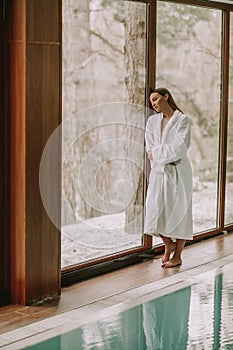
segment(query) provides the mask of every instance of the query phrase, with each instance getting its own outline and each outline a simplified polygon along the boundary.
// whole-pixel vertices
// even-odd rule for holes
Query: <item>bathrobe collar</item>
[[[174,124],[176,120],[176,118],[181,112],[179,110],[175,110],[173,114],[169,120],[168,121],[164,128],[162,135],[161,134],[162,122],[163,118],[163,114],[161,112],[160,115],[160,140],[164,139],[165,138],[168,131]]]

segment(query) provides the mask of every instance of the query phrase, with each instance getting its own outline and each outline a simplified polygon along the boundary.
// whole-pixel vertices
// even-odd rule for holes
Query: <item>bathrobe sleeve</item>
[[[156,163],[161,164],[166,164],[177,161],[185,156],[190,145],[190,122],[188,118],[183,114],[181,118],[180,116],[177,121],[167,131],[167,138],[171,142],[166,142],[162,139],[163,141],[157,144],[152,147],[152,153],[153,159]]]
[[[147,153],[150,149],[151,151],[154,144],[154,133],[152,125],[152,119],[153,118],[149,117],[148,122],[147,120],[145,135],[146,147],[146,151]]]

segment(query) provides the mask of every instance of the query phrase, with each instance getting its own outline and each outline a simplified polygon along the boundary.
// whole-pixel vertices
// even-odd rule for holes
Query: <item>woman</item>
[[[181,254],[187,240],[193,240],[192,209],[192,170],[190,162],[187,156],[187,152],[190,145],[190,121],[183,113],[176,104],[170,92],[164,88],[157,88],[150,94],[150,102],[156,114],[150,116],[147,122],[145,137],[146,141],[146,149],[151,165],[151,169],[148,189],[146,201],[146,212],[144,232],[151,235],[159,235],[162,239],[165,246],[165,250],[162,262],[162,267],[174,267],[182,264]],[[170,256],[174,250],[173,257]]]

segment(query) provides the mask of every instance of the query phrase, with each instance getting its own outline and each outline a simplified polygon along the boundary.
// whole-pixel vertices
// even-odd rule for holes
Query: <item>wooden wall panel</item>
[[[4,75],[3,82],[4,86],[3,99],[3,118],[4,132],[3,130],[5,168],[4,171],[4,205],[5,209],[4,238],[3,246],[4,250],[3,257],[4,255],[3,267],[5,275],[5,290],[7,290],[7,294],[12,300],[12,296],[17,292],[24,301],[25,271],[25,197],[25,117],[25,31],[25,0],[16,0],[5,2],[5,11],[3,23],[3,45],[4,51],[2,67],[4,71]]]
[[[34,300],[40,296],[49,295],[55,293],[54,285],[59,291],[60,277],[60,263],[58,257],[60,257],[60,234],[58,230],[50,221],[43,206],[40,196],[39,189],[39,170],[40,162],[43,150],[47,141],[60,122],[59,95],[59,45],[44,45],[29,43],[27,46],[27,100],[26,105],[27,113],[27,187],[26,191],[27,205],[27,258],[30,263],[28,266],[28,300]],[[61,211],[60,204],[60,198],[59,194],[60,184],[57,184],[57,211]],[[48,175],[48,197],[50,194],[49,187],[55,185],[50,182]],[[51,163],[57,155],[53,153]],[[59,173],[60,169],[55,169],[56,173]],[[29,266],[34,266],[33,271]]]
[[[25,108],[25,43],[11,42],[10,45],[10,104],[9,113],[11,142],[10,145],[10,182],[11,180],[10,189],[11,213],[10,228],[11,236],[11,286],[12,294],[18,296],[19,300],[23,303],[25,302],[25,281],[26,277],[25,270],[25,248],[26,228],[25,224],[26,204],[25,192],[26,178],[26,131]]]
[[[4,27],[5,34],[1,41],[0,50],[6,53],[0,57],[0,82],[5,71],[4,86],[0,85],[1,98],[4,103],[0,105],[1,128],[7,126],[4,131],[0,131],[9,143],[10,153],[5,157],[7,143],[0,141],[0,156],[10,159],[9,166],[10,183],[8,193],[4,193],[4,198],[9,198],[9,224],[4,233],[0,233],[1,248],[4,248],[4,254],[0,254],[0,291],[6,288],[12,303],[27,304],[40,299],[59,295],[61,275],[60,266],[60,232],[51,222],[44,208],[40,197],[39,186],[39,168],[42,152],[49,137],[59,125],[61,118],[61,83],[60,38],[61,0],[7,0]],[[55,194],[57,211],[60,215],[60,186]],[[1,204],[0,226],[4,228],[3,216],[7,206]],[[0,186],[6,180],[5,172],[0,171]],[[60,180],[60,169],[57,164],[57,179]],[[48,194],[51,186],[48,182]],[[7,130],[10,131],[7,139]],[[4,1],[0,0],[0,6]]]
[[[25,8],[26,0],[5,0],[4,6],[5,16],[5,40],[9,42],[13,41],[13,42],[26,40],[25,39]]]
[[[30,41],[55,42],[59,42],[60,31],[59,29],[60,17],[59,19],[60,13],[60,1],[56,0],[39,0],[41,1],[35,0],[27,0],[27,14],[31,14],[27,19],[27,40]]]
[[[61,98],[60,35],[59,25],[61,17],[60,8],[61,0],[43,0],[39,2],[35,0],[27,0],[26,13],[27,11],[26,36],[27,53],[26,58],[26,169],[26,282],[26,303],[43,298],[60,295],[61,276],[60,263],[61,246],[60,233],[50,220],[44,208],[40,197],[39,186],[39,169],[42,153],[46,143],[53,132],[59,125],[61,121]],[[56,196],[56,204],[59,215],[61,210],[60,187],[58,185]],[[48,180],[48,196],[52,185]],[[59,180],[61,169],[57,168],[58,178]],[[54,153],[53,157],[58,156]]]
[[[4,121],[8,124],[9,132],[9,155],[8,153],[10,168],[9,184],[10,214],[9,212],[10,224],[7,243],[8,243],[10,254],[8,263],[10,275],[9,286],[11,300],[25,304],[25,241],[26,234],[25,227],[25,167],[26,163],[25,152],[25,132],[26,128],[25,121],[25,58],[26,52],[25,21],[26,17],[25,10],[25,0],[17,0],[5,2],[5,52],[4,69],[7,73],[4,82],[5,97],[4,102],[5,107],[4,112]]]

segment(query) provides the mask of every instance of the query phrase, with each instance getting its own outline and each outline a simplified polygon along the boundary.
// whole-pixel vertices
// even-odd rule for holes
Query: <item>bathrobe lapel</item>
[[[168,121],[164,128],[161,139],[161,142],[164,143],[167,138],[167,136],[170,134],[168,133],[172,133],[175,132],[171,129],[173,129],[175,124],[177,120],[178,114],[179,116],[179,112],[180,111],[176,110],[173,115]],[[161,123],[160,129],[161,131],[162,124],[162,120]]]

